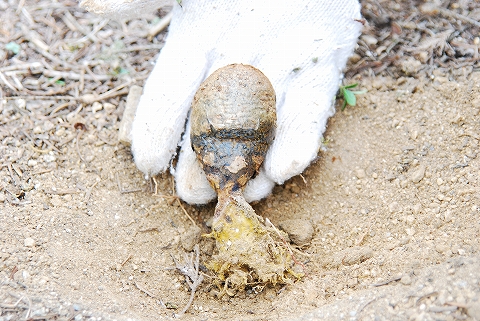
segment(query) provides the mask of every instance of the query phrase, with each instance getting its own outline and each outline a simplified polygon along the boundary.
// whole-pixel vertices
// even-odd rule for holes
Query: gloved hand
[[[264,73],[274,86],[277,98],[277,126],[275,139],[267,154],[259,175],[247,184],[245,194],[247,201],[258,200],[268,195],[276,183],[281,184],[289,178],[302,172],[318,154],[327,120],[334,113],[333,98],[339,87],[342,69],[353,50],[362,27],[360,21],[360,7],[357,0],[261,0],[182,0],[182,6],[175,3],[166,43],[146,84],[136,114],[132,131],[132,150],[137,167],[148,177],[167,170],[179,144],[181,148],[176,168],[173,172],[178,196],[188,203],[202,204],[214,199],[216,195],[208,183],[191,147],[187,119],[192,99],[201,82],[216,69],[231,63],[241,63],[253,65]],[[106,4],[112,0],[87,0]],[[139,5],[143,0],[133,0],[132,5]]]

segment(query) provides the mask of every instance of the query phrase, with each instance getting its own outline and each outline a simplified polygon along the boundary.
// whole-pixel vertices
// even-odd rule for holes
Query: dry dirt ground
[[[218,298],[208,271],[184,320],[319,320],[480,320],[480,163],[478,158],[480,133],[480,73],[478,63],[479,4],[468,2],[367,1],[362,3],[366,24],[357,52],[349,66],[346,83],[358,82],[368,92],[358,98],[358,105],[338,112],[331,118],[319,158],[302,176],[293,178],[253,208],[276,225],[289,218],[304,219],[314,228],[313,239],[296,254],[308,274],[295,284],[281,287],[253,287],[231,297]],[[148,29],[155,21],[154,16],[124,24],[105,21],[78,9],[75,2],[0,1],[0,78],[2,98],[0,110],[0,320],[167,320],[180,311],[189,299],[189,288],[172,259],[183,261],[193,224],[183,211],[187,212],[204,232],[208,232],[207,223],[213,212],[213,205],[194,207],[175,200],[171,175],[159,175],[157,195],[135,167],[129,149],[117,143],[117,132],[125,104],[125,93],[132,84],[142,85],[165,38],[164,32],[148,40]],[[212,244],[203,239],[200,243],[201,263],[211,255]]]

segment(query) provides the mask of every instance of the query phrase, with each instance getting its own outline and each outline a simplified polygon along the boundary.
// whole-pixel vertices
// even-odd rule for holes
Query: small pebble
[[[403,285],[410,285],[412,282],[412,280],[410,276],[408,275],[403,275],[400,281]]]
[[[413,213],[417,214],[420,213],[421,209],[422,211],[422,204],[418,203],[414,205],[413,208]]]
[[[194,226],[190,228],[189,229],[189,230],[181,235],[180,240],[181,244],[185,251],[190,252],[193,250],[194,246],[200,242],[201,236],[201,230],[198,226]]]
[[[468,306],[467,311],[468,316],[469,316],[474,320],[480,320],[480,302],[474,302],[476,303],[472,303]]]
[[[55,135],[59,137],[63,136],[66,132],[64,128],[63,127],[59,129],[55,132]]]
[[[62,206],[64,203],[64,202],[59,195],[52,195],[50,202],[53,206],[58,207]]]
[[[416,233],[415,229],[413,228],[406,228],[405,230],[407,234],[407,235],[412,236]]]
[[[63,195],[62,197],[64,201],[68,202],[72,201],[73,198],[71,194],[65,194],[67,195]]]
[[[435,245],[435,250],[440,253],[446,253],[449,249],[450,251],[450,247],[448,245],[444,244],[439,244]]]
[[[425,174],[426,168],[424,165],[420,165],[418,169],[412,174],[411,178],[412,182],[417,183],[419,182],[424,178]]]
[[[94,102],[92,105],[92,113],[94,114],[99,111],[103,109],[103,105],[102,104],[98,102]]]
[[[53,155],[48,154],[43,156],[44,161],[48,163],[53,162],[56,160],[56,157]]]
[[[391,213],[398,212],[401,210],[400,205],[399,206],[398,202],[393,202],[388,205],[389,210]]]
[[[24,245],[27,247],[34,247],[35,245],[35,240],[31,238],[26,238],[24,241]]]
[[[16,101],[15,99],[15,104],[16,104],[18,108],[23,109],[27,108],[26,107],[26,100],[24,99],[17,99]]]
[[[427,62],[430,56],[428,52],[426,51],[420,51],[416,56],[416,57],[420,62],[425,63]]]
[[[340,252],[335,256],[334,260],[338,265],[341,264],[348,266],[361,263],[367,260],[373,256],[373,252],[371,248],[367,247],[351,247],[353,248],[348,248]]]
[[[373,45],[377,44],[378,41],[377,38],[374,37],[369,35],[364,35],[360,38],[368,45]]]
[[[413,57],[408,57],[401,61],[401,68],[404,73],[409,76],[415,76],[422,67],[422,63],[418,60]]]
[[[104,102],[103,107],[106,111],[110,113],[114,111],[116,108],[116,106],[114,104],[110,103],[105,103]]]
[[[410,137],[412,140],[416,140],[418,137],[418,131],[415,130],[411,132]]]
[[[310,221],[303,219],[289,219],[291,220],[286,220],[279,223],[279,227],[288,234],[289,237],[292,242],[297,245],[302,245],[310,242],[313,237],[314,229]]]
[[[43,126],[43,130],[44,132],[48,132],[56,126],[51,122],[47,120],[47,121],[44,122]]]
[[[38,163],[37,161],[33,159],[29,159],[27,163],[27,164],[29,167],[33,167],[37,165]]]
[[[43,132],[42,128],[39,126],[35,126],[33,129],[33,133],[35,134],[39,134]]]
[[[362,179],[366,177],[366,175],[365,170],[361,169],[356,169],[355,172],[355,174],[358,179]]]
[[[28,280],[30,277],[31,276],[29,272],[25,270],[22,271],[22,276],[23,280]]]

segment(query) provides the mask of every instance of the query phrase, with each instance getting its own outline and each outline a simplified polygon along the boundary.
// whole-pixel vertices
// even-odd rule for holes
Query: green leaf
[[[363,89],[363,90],[356,91],[352,91],[352,93],[354,93],[356,95],[364,94],[367,93],[367,89]]]
[[[351,91],[347,89],[344,88],[343,93],[344,99],[348,105],[353,106],[357,105],[356,104],[356,99],[355,94]]]
[[[355,83],[353,84],[348,85],[341,87],[347,89],[353,88],[359,85],[357,84],[359,83]]]
[[[21,48],[20,45],[14,42],[9,42],[9,43],[5,45],[5,49],[9,51],[10,51],[15,54],[15,55],[19,53]]]

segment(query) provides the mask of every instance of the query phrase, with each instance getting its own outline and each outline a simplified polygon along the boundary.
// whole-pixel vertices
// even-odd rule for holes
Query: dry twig
[[[193,301],[196,290],[203,280],[203,275],[199,273],[199,256],[200,256],[198,243],[194,248],[194,253],[185,254],[185,260],[184,264],[181,264],[172,256],[178,271],[185,276],[186,283],[187,283],[191,290],[191,293],[189,301],[179,314],[176,314],[176,317],[181,317],[188,309],[191,305]],[[193,262],[193,257],[195,254],[195,262]]]
[[[149,29],[148,35],[147,37],[149,41],[152,41],[153,37],[154,37],[159,33],[162,31],[170,24],[173,15],[172,11],[165,16],[156,24]]]

